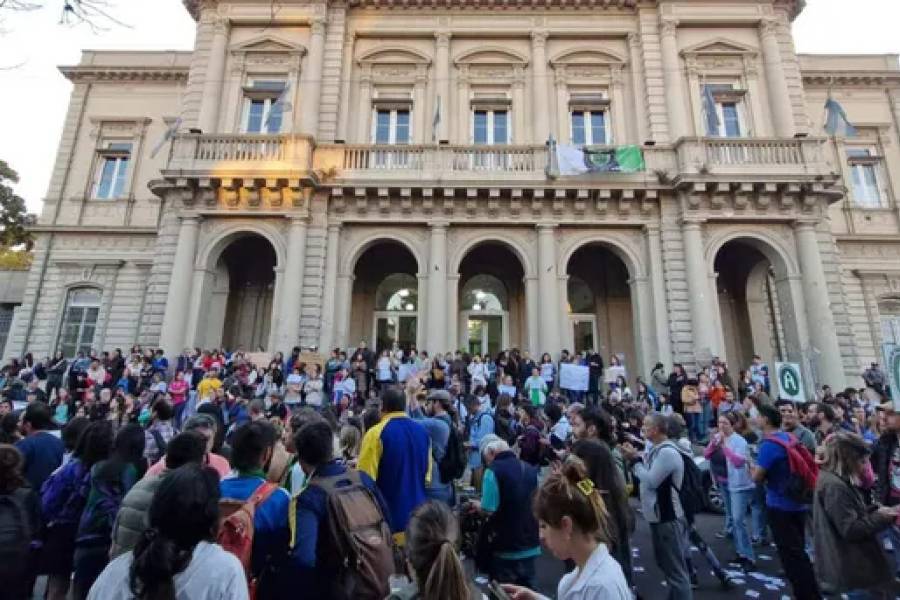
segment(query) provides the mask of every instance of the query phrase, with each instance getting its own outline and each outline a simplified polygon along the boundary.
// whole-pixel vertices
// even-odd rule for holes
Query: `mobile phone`
[[[509,595],[503,590],[498,582],[493,580],[489,583],[488,587],[492,600],[510,600]]]

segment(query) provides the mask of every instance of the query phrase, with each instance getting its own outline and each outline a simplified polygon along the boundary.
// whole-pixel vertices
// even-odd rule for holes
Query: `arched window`
[[[590,287],[582,278],[575,276],[570,276],[567,285],[567,292],[569,308],[569,312],[574,314],[583,313],[595,313],[595,299],[593,290]]]
[[[78,351],[89,353],[93,344],[100,306],[101,298],[101,292],[98,288],[87,287],[71,288],[67,296],[59,338],[58,349],[62,351],[66,357],[75,357]]]
[[[375,309],[379,311],[393,311],[412,312],[418,310],[418,281],[415,276],[405,273],[395,273],[385,277],[377,287],[375,302]]]
[[[502,311],[508,309],[508,296],[506,288],[501,280],[491,275],[479,274],[470,278],[465,284],[463,289],[461,309],[477,311]]]

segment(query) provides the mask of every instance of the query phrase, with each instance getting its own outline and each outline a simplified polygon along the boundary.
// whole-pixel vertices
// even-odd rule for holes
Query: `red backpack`
[[[789,499],[801,504],[812,504],[818,473],[818,466],[809,450],[792,434],[788,433],[789,441],[786,442],[773,434],[763,439],[779,445],[786,451],[790,474],[788,483],[783,491]]]
[[[257,582],[252,573],[251,564],[254,533],[254,521],[256,507],[267,499],[279,486],[272,483],[266,482],[259,486],[249,499],[245,501],[228,498],[222,498],[219,502],[220,515],[217,542],[227,551],[235,555],[243,566],[247,579],[249,596],[251,600],[255,598]]]

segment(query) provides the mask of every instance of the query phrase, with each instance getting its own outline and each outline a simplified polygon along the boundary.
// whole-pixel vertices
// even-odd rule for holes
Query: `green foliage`
[[[15,271],[22,270],[28,270],[32,263],[33,257],[33,253],[25,250],[15,250],[4,247],[0,247],[0,270],[11,270]]]
[[[33,244],[33,238],[26,228],[29,218],[27,214],[24,199],[16,195],[11,185],[19,181],[18,174],[4,161],[0,159],[0,229],[0,246],[8,248],[23,244],[30,250]]]

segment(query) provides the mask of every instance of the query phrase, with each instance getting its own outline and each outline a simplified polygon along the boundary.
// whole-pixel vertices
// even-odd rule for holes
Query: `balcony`
[[[313,143],[311,137],[300,135],[272,135],[226,134],[221,135],[183,134],[174,138],[165,175],[179,177],[227,178],[303,178],[309,175],[312,163]]]
[[[678,140],[674,147],[678,174],[683,177],[708,176],[714,179],[726,178],[731,180],[754,179],[770,179],[774,180],[797,179],[827,175],[830,169],[824,158],[821,138],[800,138],[794,139],[772,138],[706,138],[686,137]]]

